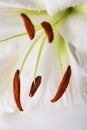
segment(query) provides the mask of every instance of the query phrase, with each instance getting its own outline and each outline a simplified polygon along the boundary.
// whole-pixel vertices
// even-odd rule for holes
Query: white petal
[[[22,19],[21,18],[19,15],[18,16],[16,12],[15,12],[17,9],[12,8],[14,9],[10,8],[0,8],[0,31],[1,29],[0,34],[0,39],[3,39],[9,36],[15,35],[20,33],[25,32],[25,31]]]
[[[60,10],[62,10],[69,7],[76,5],[83,4],[87,3],[87,0],[44,0],[46,8],[49,14],[52,15],[59,11]]]
[[[86,37],[87,31],[87,15],[75,15],[77,16],[73,15],[75,16],[70,16],[68,19],[64,21],[60,29],[60,31],[64,37],[66,40],[67,38],[67,43],[69,44],[73,44],[71,45],[75,48],[74,55],[76,55],[78,61],[80,66],[85,70],[85,73],[87,73],[86,69],[87,65],[87,59],[86,61],[87,57],[87,35]]]
[[[23,55],[24,56],[26,52],[26,49],[31,45],[30,42],[29,38],[25,37],[19,37],[21,38],[17,38],[10,40],[6,41],[2,43],[0,43],[0,57],[1,59],[6,57],[10,55],[14,55],[12,54],[16,55],[15,54]]]
[[[32,7],[36,9],[36,8],[39,9],[44,9],[44,4],[43,0],[36,0],[38,1],[34,0],[28,0],[24,1],[18,0],[14,0],[17,2],[25,6],[26,7]]]
[[[87,57],[87,51],[85,51],[81,49],[76,49],[76,53],[79,61],[79,63],[81,67],[84,71],[87,75],[87,59],[86,61]]]
[[[14,1],[16,0],[7,0],[9,1],[5,0],[0,0],[0,7],[14,7],[12,8],[17,7],[15,8],[20,7],[18,8],[23,7],[25,7],[17,2]]]
[[[63,23],[60,29],[60,32],[62,32],[63,36],[66,37],[66,38],[70,44],[73,44],[77,49],[78,47],[81,48],[85,50],[86,49],[87,41],[86,43],[87,39],[86,35],[87,31],[87,15],[72,15],[68,17]]]
[[[22,7],[28,8],[39,9],[45,9],[45,8],[44,4],[42,0],[36,0],[38,1],[32,0],[28,0],[24,1],[18,0],[7,0],[9,1],[5,0],[0,0],[0,5],[7,6],[19,7],[17,6]]]

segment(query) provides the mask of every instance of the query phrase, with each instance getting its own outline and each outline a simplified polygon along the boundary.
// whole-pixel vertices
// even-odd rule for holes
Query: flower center
[[[61,73],[63,76],[62,81],[61,81],[56,94],[52,100],[51,101],[51,102],[55,102],[62,96],[66,89],[69,83],[71,75],[71,68],[69,65],[66,70],[64,74],[62,67],[64,63],[63,62],[62,57],[61,59],[61,54],[67,51],[66,42],[65,40],[58,31],[58,28],[59,26],[69,15],[74,14],[84,13],[83,9],[84,10],[83,6],[74,6],[76,7],[71,7],[67,9],[57,13],[53,16],[48,16],[48,19],[47,19],[40,24],[34,26],[34,25],[31,20],[26,14],[26,12],[21,14],[20,12],[20,14],[23,20],[25,28],[26,28],[27,34],[26,32],[12,36],[2,40],[0,40],[0,42],[3,42],[13,38],[16,38],[28,34],[29,37],[32,41],[34,38],[34,40],[28,50],[26,54],[25,55],[24,59],[21,66],[19,70],[16,71],[14,76],[13,83],[13,90],[14,98],[16,105],[20,111],[23,111],[23,109],[21,105],[20,96],[20,77],[26,61],[32,50],[38,41],[42,38],[42,41],[40,46],[39,49],[38,53],[35,67],[34,72],[34,79],[31,86],[29,93],[30,98],[31,97],[34,96],[35,93],[39,87],[41,83],[42,77],[43,76],[37,76],[37,71],[39,66],[39,62],[41,57],[42,51],[44,47],[46,39],[46,35],[49,43],[53,42],[55,49],[57,53],[58,59],[60,65],[60,69]],[[41,33],[35,38],[35,31],[38,31],[41,30]],[[32,16],[34,14],[35,16],[35,12],[31,12]],[[43,14],[43,11],[41,11],[41,14]],[[45,13],[47,14],[46,11]]]
[[[35,27],[33,23],[31,22],[30,18],[25,15],[26,14],[21,14],[21,16],[24,22],[25,27],[30,39],[34,39],[35,35],[35,28],[39,27],[37,29],[42,31],[35,39],[29,48],[25,56],[21,66],[20,68],[19,79],[20,81],[20,76],[23,69],[26,61],[29,55],[34,47],[41,37],[42,37],[42,41],[40,46],[39,49],[36,62],[34,73],[34,79],[30,88],[29,92],[29,96],[32,97],[33,97],[39,87],[41,83],[42,76],[37,76],[37,71],[39,66],[39,62],[41,57],[41,55],[46,39],[46,35],[48,39],[49,44],[50,43],[53,41],[58,58],[60,65],[60,70],[63,76],[63,71],[62,67],[63,63],[62,61],[61,54],[62,53],[67,50],[66,45],[65,39],[64,39],[58,31],[58,27],[65,18],[71,14],[76,12],[76,10],[72,7],[69,8],[61,12],[56,14],[48,19],[47,21],[44,21],[41,23],[42,24]],[[66,89],[69,83],[71,75],[71,68],[72,67],[68,66],[66,71],[65,72],[61,82],[58,88],[56,95],[54,97],[51,101],[51,102],[55,102],[62,96]],[[18,95],[18,97],[14,96],[16,104],[19,109],[19,110],[23,110],[20,103],[20,99]],[[19,87],[18,82],[16,86],[18,86],[17,88],[19,88]],[[13,88],[16,88],[15,85],[13,85]],[[17,98],[19,99],[17,103]],[[41,29],[42,28],[44,29]],[[15,83],[15,80],[14,81]],[[15,96],[15,93],[14,94]]]
[[[58,16],[53,16],[55,20],[52,21],[51,18],[47,21],[42,22],[41,25],[41,26],[44,30],[42,30],[42,31],[35,39],[29,48],[25,56],[21,66],[20,69],[15,73],[19,72],[17,76],[15,75],[17,74],[15,74],[13,82],[13,86],[14,98],[17,106],[20,111],[22,111],[23,110],[21,106],[20,99],[20,76],[23,69],[26,61],[30,53],[34,47],[35,45],[41,37],[43,37],[42,40],[38,53],[35,67],[34,74],[34,79],[30,88],[29,96],[32,97],[33,97],[35,93],[39,87],[41,83],[42,76],[37,76],[37,72],[38,68],[41,55],[44,45],[46,38],[45,34],[47,35],[48,39],[48,41],[50,44],[53,40],[54,42],[55,48],[57,52],[59,61],[60,63],[61,73],[62,71],[62,63],[60,53],[58,49],[58,45],[57,47],[58,42],[57,37],[58,37],[56,32],[57,26],[60,22],[68,13],[66,12],[64,12],[63,17],[61,14],[61,18],[57,19],[55,18]],[[62,81],[59,87],[59,89],[57,93],[58,94],[55,94],[60,96],[56,96],[50,101],[53,102],[54,102],[58,100],[63,94],[68,85],[71,74],[71,71],[68,70],[72,70],[70,69],[72,68],[68,67],[67,72],[66,72]],[[21,14],[21,16],[24,22],[25,27],[30,39],[34,39],[35,33],[35,28],[33,24],[30,19],[31,18],[28,18],[25,14]],[[62,41],[65,46],[65,41],[63,40]],[[66,73],[70,72],[69,75],[69,76],[67,76],[68,74]],[[62,39],[63,39],[62,36],[59,37]],[[59,92],[60,88],[61,90],[61,92]],[[17,94],[15,94],[16,92],[17,90]],[[62,83],[63,81],[64,83],[64,84]],[[68,9],[71,10],[73,9]],[[43,32],[45,31],[45,33]],[[18,80],[15,80],[16,79]]]

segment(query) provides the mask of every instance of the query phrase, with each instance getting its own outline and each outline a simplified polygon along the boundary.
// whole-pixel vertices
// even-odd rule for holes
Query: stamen
[[[35,79],[35,81],[33,81],[30,89],[29,96],[32,97],[33,97],[35,93],[39,87],[41,83],[42,77],[41,76],[37,76]]]
[[[23,19],[25,26],[26,29],[31,40],[33,39],[35,35],[35,31],[34,26],[30,19],[24,14],[21,14],[21,16]]]
[[[51,24],[45,21],[41,23],[42,28],[43,27],[48,38],[49,43],[51,43],[52,42],[54,37],[53,30]]]
[[[66,70],[61,82],[59,86],[56,94],[52,100],[51,101],[52,103],[55,102],[61,98],[65,91],[68,86],[70,80],[71,74],[71,68],[72,67],[68,66],[67,70]]]
[[[20,111],[23,111],[23,109],[21,105],[20,96],[20,84],[19,75],[19,71],[18,69],[15,73],[13,81],[13,92],[14,98],[16,105]]]
[[[37,57],[37,59],[34,72],[34,79],[35,79],[38,67],[41,55],[44,45],[46,38],[47,37],[44,37],[40,46],[39,51]]]

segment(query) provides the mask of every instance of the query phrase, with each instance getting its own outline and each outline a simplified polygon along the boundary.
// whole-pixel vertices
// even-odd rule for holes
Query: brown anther
[[[28,18],[25,14],[21,14],[22,20],[23,18],[24,24],[30,39],[32,40],[34,38],[35,34],[35,29],[33,24],[29,18],[29,16]]]
[[[20,98],[20,83],[19,74],[19,70],[16,70],[13,81],[13,92],[14,98],[17,108],[21,111],[23,111],[23,109],[21,105]]]
[[[48,38],[49,43],[51,43],[53,40],[54,36],[52,27],[50,23],[45,21],[41,23],[42,28],[43,27],[46,34]]]
[[[35,79],[35,81],[33,81],[31,87],[30,86],[29,96],[32,97],[33,97],[35,93],[39,87],[41,83],[42,77],[41,76],[37,76]]]
[[[65,72],[61,82],[59,86],[56,94],[52,100],[51,101],[52,103],[55,102],[61,98],[65,91],[68,86],[70,80],[71,74],[71,67],[69,65],[67,69]]]

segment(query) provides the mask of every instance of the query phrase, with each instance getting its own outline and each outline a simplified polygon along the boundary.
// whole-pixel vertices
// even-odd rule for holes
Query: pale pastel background
[[[29,130],[29,129],[32,130],[59,130],[57,129],[62,130],[87,130],[87,105],[82,105],[84,106],[80,106],[72,108],[66,109],[59,111],[59,113],[41,114],[32,115],[20,114],[17,113],[13,115],[8,116],[8,115],[3,118],[5,118],[3,122],[2,120],[4,119],[0,119],[0,129],[3,130],[17,130],[21,129],[22,130],[26,130],[24,129]]]

